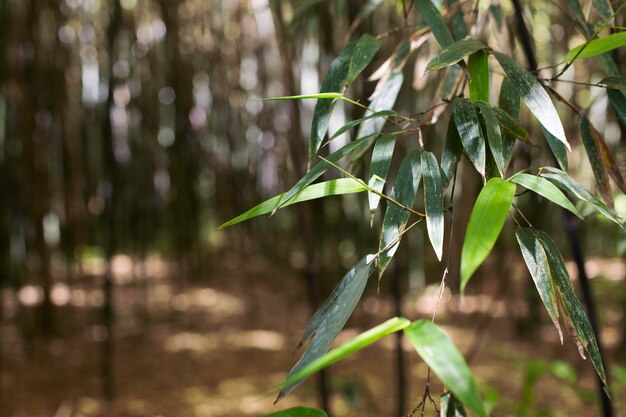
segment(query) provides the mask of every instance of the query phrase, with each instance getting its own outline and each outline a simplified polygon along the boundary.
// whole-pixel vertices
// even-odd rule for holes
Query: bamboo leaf
[[[277,402],[298,386],[305,378],[301,377],[294,381],[293,376],[298,374],[310,364],[325,354],[334,340],[346,323],[362,294],[368,279],[371,275],[375,268],[375,255],[367,255],[360,260],[343,278],[335,289],[310,320],[299,345],[300,346],[310,337],[312,337],[311,343],[298,361],[291,369],[276,400]]]
[[[441,14],[437,8],[432,2],[431,0],[415,0],[415,5],[421,16],[429,27],[430,27],[435,38],[442,48],[446,48],[452,44],[454,40]]]
[[[379,246],[380,253],[378,264],[379,272],[379,276],[381,276],[395,253],[399,245],[400,234],[405,228],[409,218],[410,213],[398,205],[390,203],[387,207],[383,222]],[[422,174],[420,151],[413,151],[407,155],[401,164],[390,196],[392,199],[406,207],[412,207],[421,180]]]
[[[613,90],[608,88],[607,93],[611,106],[615,112],[624,129],[626,129],[626,92],[622,91]]]
[[[613,89],[618,90],[622,92],[622,94],[626,95],[626,78],[624,77],[607,77],[600,81],[599,84],[606,85],[609,89]]]
[[[537,238],[541,243],[544,248],[547,255],[554,280],[555,287],[557,288],[564,311],[563,312],[575,334],[579,342],[579,349],[583,359],[585,356],[581,349],[581,346],[588,352],[592,363],[598,375],[603,382],[606,390],[607,384],[606,375],[603,366],[593,329],[585,312],[584,307],[578,299],[572,287],[567,270],[558,248],[550,236],[541,231],[537,231]]]
[[[485,177],[485,163],[486,159],[485,142],[481,132],[479,119],[473,105],[469,100],[461,98],[455,98],[452,102],[452,112],[457,130],[466,154],[474,166],[481,176]]]
[[[329,141],[334,139],[345,133],[356,126],[357,126],[370,119],[381,118],[394,117],[398,114],[392,110],[382,110],[368,115],[358,119],[350,121],[345,124],[335,132]]]
[[[368,34],[364,34],[357,42],[351,57],[346,83],[351,84],[354,80],[367,66],[378,51],[382,43],[382,41]]]
[[[444,232],[444,214],[442,186],[439,166],[435,157],[431,152],[422,152],[421,157],[422,171],[423,169],[425,209],[427,228],[429,239],[439,261],[442,259]]]
[[[462,154],[463,148],[453,117],[450,117],[447,132],[444,141],[441,160],[442,178],[442,182],[445,187],[448,186],[453,177]]]
[[[608,171],[599,151],[596,137],[599,137],[599,134],[584,115],[580,115],[579,120],[579,127],[582,140],[589,161],[596,180],[598,191],[609,207],[613,207],[613,199],[612,190],[609,181]]]
[[[262,417],[328,417],[327,413],[322,410],[314,408],[305,407],[297,406],[299,407],[294,407],[281,411],[263,415]]]
[[[452,96],[454,88],[458,85],[458,81],[462,74],[462,71],[459,65],[453,65],[448,68],[442,84],[441,91],[441,97],[445,99],[451,100],[453,98]]]
[[[557,112],[548,94],[535,77],[525,70],[509,57],[501,53],[495,52],[494,55],[511,81],[513,86],[533,114],[544,127],[570,150],[570,146],[566,139],[564,130]]]
[[[391,135],[383,135],[376,143],[373,150],[370,167],[370,181],[369,186],[379,192],[383,191],[384,186],[393,155],[395,144],[395,137]],[[370,191],[368,193],[368,200],[371,215],[377,210],[379,203],[381,197],[377,194]]]
[[[508,162],[505,155],[504,142],[496,114],[491,106],[485,102],[481,101],[477,101],[477,106],[483,119],[486,130],[489,146],[499,173],[500,177],[504,177],[504,173]]]
[[[515,192],[515,184],[498,178],[492,178],[486,184],[481,191],[472,210],[468,224],[461,255],[461,292],[463,293],[468,281],[479,266],[484,262],[494,245],[506,220]]]
[[[559,165],[563,170],[567,170],[569,165],[568,158],[567,149],[564,144],[560,141],[546,129],[542,125],[542,130],[547,142]]]
[[[456,397],[460,401],[470,410],[480,417],[486,417],[487,415],[472,374],[462,355],[447,336],[442,332],[438,326],[427,320],[418,320],[404,330],[406,337],[416,350],[419,355]]]
[[[486,46],[480,41],[473,39],[462,39],[450,45],[443,50],[430,61],[426,68],[426,71],[432,71],[441,69],[456,63],[468,56],[478,51],[486,48]]]
[[[309,160],[312,160],[319,149],[328,129],[330,118],[337,100],[318,100],[315,107],[311,127],[309,143]],[[354,43],[348,44],[332,62],[320,89],[320,93],[337,92],[342,90],[346,81],[351,58],[354,47]]]
[[[520,104],[520,97],[510,79],[505,76],[501,86],[498,103],[499,107],[495,109],[500,124],[503,130],[503,155],[508,164],[512,157],[515,144],[515,139],[528,140],[528,132],[519,124]],[[511,125],[511,119],[513,122]]]
[[[472,102],[477,102],[478,100],[482,100],[488,103],[490,99],[490,88],[489,65],[487,52],[486,54],[484,50],[480,50],[469,56],[468,63],[468,71],[470,75],[469,86],[470,98]]]
[[[454,39],[460,40],[464,39],[468,34],[468,30],[464,18],[463,11],[460,0],[448,0],[447,4],[449,7],[448,11],[453,8],[458,8],[449,18],[451,25]]]
[[[526,188],[546,198],[556,204],[568,210],[581,219],[584,218],[564,194],[553,184],[549,181],[543,178],[523,173],[518,173],[509,179],[509,180]]]
[[[547,256],[542,245],[538,242],[532,229],[526,228],[518,228],[516,231],[516,236],[524,259],[542,301],[550,317],[558,332],[562,344],[563,342],[563,336],[559,322],[559,313],[556,295],[552,280],[552,276]]]
[[[607,0],[592,0],[593,5],[594,7],[606,21],[612,18],[613,14],[613,10],[611,5],[609,1]]]
[[[456,398],[451,392],[447,392],[441,396],[440,401],[440,417],[467,417],[467,414],[462,404]]]
[[[343,179],[332,180],[308,186],[280,207],[285,207],[296,203],[329,196],[361,192],[367,190],[363,183],[351,178],[341,178]],[[218,227],[218,231],[255,217],[267,214],[273,211],[279,201],[285,194],[281,194],[265,201],[236,217]]]
[[[626,45],[626,31],[609,35],[589,41],[570,50],[566,55],[564,62],[571,62],[575,59],[578,60],[593,57],[608,52]]]
[[[513,145],[516,138],[524,142],[529,144],[534,145],[528,138],[529,136],[528,132],[520,125],[518,121],[511,116],[504,110],[498,107],[492,107],[492,110],[496,117],[498,123],[502,129],[503,133],[511,136],[510,141]]]

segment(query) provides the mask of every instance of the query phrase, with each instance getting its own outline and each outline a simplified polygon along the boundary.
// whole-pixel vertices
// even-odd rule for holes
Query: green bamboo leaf
[[[368,190],[363,183],[351,178],[341,178],[343,179],[332,180],[308,186],[280,207],[285,207],[296,203],[329,196],[356,193]],[[281,194],[265,201],[236,217],[218,227],[218,231],[255,217],[270,213],[274,210],[278,202],[285,194]]]
[[[583,217],[566,196],[553,184],[549,181],[541,177],[531,175],[523,173],[518,173],[509,179],[509,180],[530,190],[546,198],[556,204],[568,210],[578,217],[582,219]]]
[[[458,6],[462,1],[458,0],[448,0],[447,5],[448,3],[449,10],[453,8],[458,7],[458,10],[455,11],[449,19],[451,24],[453,35],[455,39],[460,40],[464,39],[468,34],[468,30],[464,18],[463,11],[462,7]]]
[[[393,155],[395,144],[395,137],[391,135],[382,135],[376,143],[373,150],[370,167],[370,179],[369,186],[379,192],[383,191],[384,186]],[[380,195],[370,191],[368,193],[368,199],[370,212],[372,216],[377,209],[380,201]]]
[[[384,337],[402,330],[409,326],[412,323],[404,317],[395,317],[367,331],[360,334],[315,360],[301,370],[287,379],[284,384],[292,384],[302,380],[317,372],[362,349],[376,342]]]
[[[516,236],[524,259],[528,269],[535,284],[540,297],[550,317],[558,332],[562,344],[563,342],[563,336],[559,322],[559,317],[558,304],[549,263],[548,259],[543,247],[537,239],[532,229],[519,227],[516,231]]]
[[[434,154],[424,151],[421,155],[421,161],[423,173],[424,188],[425,210],[429,240],[440,262],[442,258],[444,233],[444,213],[442,184],[440,176],[440,169]]]
[[[440,401],[440,416],[445,417],[467,417],[467,414],[462,404],[456,398],[451,392],[447,392],[441,396]]]
[[[406,337],[416,350],[418,354],[455,396],[470,410],[480,417],[488,417],[472,374],[462,355],[447,336],[442,332],[438,326],[427,320],[418,320],[404,330]]]
[[[529,144],[534,145],[528,138],[529,136],[528,132],[522,127],[516,119],[509,115],[510,114],[501,108],[497,107],[492,107],[492,111],[494,112],[496,119],[502,130],[502,133],[507,135],[511,137],[509,141],[512,144],[514,144],[515,140],[518,139]]]
[[[334,139],[345,133],[356,126],[360,125],[366,121],[371,119],[380,118],[394,117],[398,114],[392,110],[382,110],[368,115],[358,119],[350,121],[345,124],[335,132],[329,141]]]
[[[490,14],[492,15],[495,20],[496,24],[497,27],[499,31],[502,29],[503,21],[502,9],[500,5],[501,4],[494,4],[492,3],[489,7]]]
[[[572,178],[565,172],[553,167],[544,167],[542,170],[541,176],[551,181],[563,190],[572,194],[579,199],[592,205],[595,210],[610,220],[621,226],[620,220],[613,214],[602,200],[592,194],[586,189]]]
[[[487,52],[486,54],[484,50],[480,50],[469,56],[468,65],[468,71],[470,75],[469,88],[471,102],[482,100],[488,103],[490,98],[490,88],[489,65]]]
[[[594,7],[606,21],[613,17],[613,10],[611,5],[609,1],[607,0],[592,0],[593,5]]]
[[[414,3],[421,16],[429,27],[430,27],[435,38],[442,48],[446,48],[452,44],[454,40],[441,14],[437,8],[432,2],[431,0],[415,0]]]
[[[454,90],[458,83],[459,79],[463,73],[459,65],[453,65],[448,67],[441,89],[441,96],[442,98],[451,100]]]
[[[441,160],[442,178],[442,182],[445,187],[448,186],[453,177],[462,154],[463,148],[454,120],[454,117],[450,117],[446,135],[444,142]]]
[[[364,34],[357,42],[351,57],[346,83],[351,84],[354,80],[367,66],[378,51],[382,43],[382,41],[368,34]]]
[[[504,142],[496,114],[490,105],[483,101],[478,101],[477,106],[484,121],[489,145],[492,154],[501,177],[504,177],[504,173],[508,162],[504,153]]]
[[[463,39],[453,43],[443,50],[430,61],[426,68],[426,71],[432,71],[441,69],[456,63],[463,59],[463,58],[483,49],[488,48],[481,42],[474,39]]]
[[[499,107],[495,109],[499,122],[503,130],[503,155],[508,164],[512,157],[515,144],[515,139],[528,140],[528,132],[519,124],[520,104],[520,97],[510,79],[506,77],[503,80],[500,91],[498,103]],[[513,122],[511,125],[511,119]]]
[[[588,352],[592,363],[598,375],[603,382],[606,390],[607,384],[606,375],[603,366],[600,354],[593,329],[585,312],[584,307],[577,297],[574,291],[565,265],[558,248],[550,236],[541,231],[537,231],[537,238],[541,243],[547,254],[555,285],[558,291],[560,298],[560,304],[564,309],[563,313],[569,324],[574,331],[579,343],[578,344],[581,355],[584,359],[583,347]]]
[[[567,170],[569,165],[568,158],[568,153],[567,149],[564,144],[553,135],[546,129],[542,125],[542,130],[547,142],[555,157],[559,165],[563,170]]]
[[[387,207],[383,222],[379,245],[380,254],[378,262],[379,276],[381,276],[395,253],[399,245],[400,234],[405,228],[409,218],[410,213],[403,208],[395,204],[389,203]],[[421,156],[421,151],[417,150],[412,152],[407,155],[401,164],[390,196],[392,199],[406,207],[412,207],[422,177]]]
[[[368,279],[375,269],[375,255],[367,255],[360,260],[343,278],[335,289],[314,315],[309,322],[299,346],[310,337],[312,337],[311,343],[298,361],[291,369],[276,400],[277,402],[298,386],[306,378],[302,377],[294,379],[294,375],[297,375],[309,365],[324,355],[349,318],[362,294]]]
[[[618,90],[622,92],[622,94],[626,95],[626,78],[624,77],[607,77],[600,81],[599,84],[604,85],[606,85],[609,89],[613,89]]]
[[[283,194],[277,203],[272,212],[274,212],[286,204],[285,203],[298,194],[305,188],[322,175],[337,162],[368,140],[370,140],[370,137],[364,137],[358,140],[348,143],[338,150],[328,156],[325,161],[319,162],[312,167],[290,190]]]
[[[622,125],[626,130],[626,92],[617,90],[612,89],[608,89],[607,93],[611,106],[615,112],[618,118]]]
[[[305,407],[297,406],[299,407],[294,407],[277,412],[264,415],[260,417],[328,417],[327,413],[322,410],[314,408]]]
[[[495,52],[494,55],[511,81],[513,86],[533,114],[544,127],[570,150],[570,146],[566,139],[564,130],[557,112],[548,94],[535,77],[520,66],[511,58],[501,53]]]
[[[567,62],[571,62],[575,59],[578,60],[600,55],[626,45],[626,31],[609,35],[589,41],[572,49],[566,54],[564,61]]]
[[[484,262],[494,245],[506,220],[515,192],[515,184],[498,178],[492,178],[486,184],[481,191],[472,210],[468,224],[461,255],[461,292],[463,292],[469,280],[478,267]]]
[[[309,143],[309,160],[312,160],[319,149],[327,132],[330,119],[337,100],[318,100],[315,107],[311,127]],[[321,86],[320,93],[337,92],[342,90],[346,81],[347,76],[352,54],[354,47],[354,43],[348,44],[332,62],[324,80]]]
[[[457,130],[466,154],[474,166],[481,176],[485,177],[485,163],[486,159],[485,142],[480,127],[480,121],[473,105],[469,100],[461,98],[455,98],[452,102],[452,113]]]
[[[608,171],[600,154],[600,150],[598,149],[596,136],[599,136],[599,134],[586,117],[582,113],[579,117],[579,127],[582,140],[589,161],[596,180],[598,191],[609,207],[613,207],[613,199],[612,190],[609,181]]]

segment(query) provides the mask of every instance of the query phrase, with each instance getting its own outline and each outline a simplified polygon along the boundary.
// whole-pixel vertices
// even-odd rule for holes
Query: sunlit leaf
[[[405,228],[410,215],[409,211],[392,203],[388,203],[383,222],[382,230],[380,238],[379,249],[381,252],[378,263],[379,272],[379,276],[381,276],[395,253],[399,245],[399,238],[401,233]],[[421,156],[421,151],[417,150],[410,153],[406,156],[401,165],[395,180],[394,186],[390,195],[392,199],[406,207],[412,207],[422,177]]]
[[[582,141],[586,151],[587,157],[591,165],[597,185],[598,191],[609,207],[613,207],[613,199],[612,190],[609,181],[608,171],[598,148],[596,136],[599,136],[599,134],[587,118],[582,113],[579,117],[579,127]]]
[[[452,179],[456,170],[457,166],[462,154],[463,148],[456,126],[454,122],[454,117],[450,117],[446,135],[444,142],[441,160],[442,180],[443,185],[447,187]]]
[[[276,401],[278,401],[290,392],[305,379],[299,377],[296,382],[291,378],[307,367],[311,363],[324,355],[349,318],[362,294],[368,279],[371,275],[375,268],[375,255],[368,255],[363,258],[344,276],[339,284],[310,320],[299,345],[303,344],[308,338],[312,337],[311,343],[298,361],[290,371]]]
[[[363,183],[351,178],[344,178],[342,179],[332,180],[308,186],[280,207],[285,207],[295,203],[306,201],[329,196],[361,192],[367,190]],[[217,230],[221,230],[252,218],[272,212],[280,199],[285,195],[281,194],[265,201],[242,214],[219,226]]]
[[[612,34],[589,41],[570,50],[566,55],[564,61],[569,62],[573,61],[575,59],[583,59],[596,56],[608,52],[626,45],[626,31]]]
[[[497,117],[492,107],[484,101],[478,101],[477,106],[483,119],[490,149],[496,164],[500,177],[504,176],[505,169],[508,162],[504,153],[504,139],[503,139]]]
[[[421,160],[423,175],[424,187],[425,209],[427,228],[429,239],[438,259],[441,261],[443,249],[444,229],[444,217],[443,194],[439,166],[435,157],[431,152],[422,152]]]
[[[390,135],[383,135],[376,142],[372,155],[370,167],[370,181],[369,186],[379,192],[383,191],[384,186],[393,155],[395,144],[395,137]],[[368,196],[369,207],[372,214],[377,210],[379,203],[381,197],[377,194],[369,191]]]
[[[611,106],[615,112],[624,129],[626,129],[626,92],[619,91],[611,89],[607,89],[607,93]]]
[[[405,335],[420,356],[449,390],[470,410],[480,417],[486,417],[487,415],[473,376],[463,357],[446,334],[441,331],[439,327],[427,320],[418,320],[404,330]]]
[[[599,84],[604,85],[606,85],[609,89],[613,89],[618,90],[622,92],[622,94],[626,95],[626,77],[607,77],[600,81]]]
[[[390,110],[382,110],[368,115],[361,118],[350,121],[345,124],[335,132],[329,140],[333,140],[353,128],[368,120],[378,118],[382,118],[393,117],[397,115],[396,111]]]
[[[485,177],[485,163],[486,159],[485,142],[480,127],[480,121],[473,105],[469,100],[461,98],[455,98],[452,103],[452,112],[457,130],[466,154],[474,166],[481,176]]]
[[[430,27],[435,38],[442,48],[446,48],[454,42],[454,40],[441,14],[437,8],[432,2],[431,0],[415,0],[415,5],[421,16],[429,27]]]
[[[570,147],[566,139],[563,127],[556,109],[547,93],[536,78],[508,56],[501,53],[495,52],[494,55],[511,81],[511,84],[516,90],[529,109],[538,120],[548,131],[565,145],[569,151]]]
[[[566,196],[553,184],[549,181],[543,178],[523,173],[518,173],[509,179],[509,180],[526,188],[546,198],[556,204],[568,210],[578,217],[582,219],[582,216]]]
[[[430,61],[426,68],[427,71],[432,71],[441,69],[456,63],[465,57],[487,47],[483,43],[474,39],[462,39],[450,45],[442,51]]]
[[[287,409],[273,413],[263,415],[262,417],[328,417],[327,413],[322,410],[314,408],[304,407],[294,407]]]
[[[468,71],[470,75],[469,86],[470,100],[474,102],[482,100],[488,103],[490,99],[490,86],[489,67],[488,56],[483,50],[479,50],[468,57]]]
[[[378,51],[382,43],[382,41],[368,34],[363,34],[354,48],[349,66],[348,74],[346,83],[351,84],[357,76],[360,73],[364,70]]]
[[[548,257],[555,285],[561,298],[560,303],[564,310],[564,315],[573,329],[579,342],[579,351],[581,346],[588,352],[594,367],[601,380],[607,387],[607,381],[600,354],[593,329],[582,304],[578,299],[574,291],[565,265],[558,248],[550,236],[541,231],[537,231],[537,238],[541,243]],[[584,357],[582,350],[580,354]]]
[[[315,107],[311,128],[309,142],[309,158],[311,161],[319,149],[327,132],[329,122],[337,100],[318,100]],[[320,89],[320,93],[337,92],[342,91],[347,77],[351,58],[354,47],[354,43],[349,43],[340,53],[338,57],[333,60],[322,84]]]
[[[559,322],[559,317],[558,304],[555,291],[552,280],[552,276],[548,259],[543,247],[537,240],[532,229],[519,227],[516,231],[516,236],[524,259],[542,301],[550,317],[558,332],[562,344],[563,336]]]
[[[471,213],[466,232],[461,255],[461,292],[463,292],[469,280],[478,267],[484,262],[494,245],[506,220],[515,192],[515,184],[498,178],[493,178],[488,181],[479,194]]]

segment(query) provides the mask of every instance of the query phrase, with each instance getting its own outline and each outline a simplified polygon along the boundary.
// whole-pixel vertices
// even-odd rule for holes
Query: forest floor
[[[115,401],[105,406],[101,398],[101,346],[106,334],[97,314],[103,295],[90,283],[77,283],[65,291],[57,290],[58,306],[54,315],[61,335],[44,342],[28,333],[33,326],[32,309],[15,304],[15,298],[4,292],[5,316],[2,329],[1,417],[140,417],[144,416],[187,417],[255,416],[297,405],[315,406],[317,396],[313,377],[274,407],[275,388],[296,360],[293,351],[311,313],[306,302],[305,286],[300,274],[288,267],[274,265],[263,259],[227,253],[212,267],[213,273],[204,284],[171,285],[167,266],[155,259],[142,271],[151,278],[148,286],[128,280],[128,259],[123,260],[115,289],[114,376]],[[492,416],[599,416],[592,366],[578,355],[573,340],[565,334],[565,346],[561,346],[556,332],[542,310],[539,329],[524,337],[517,336],[510,315],[518,308],[503,295],[493,301],[490,296],[467,296],[463,303],[446,292],[438,311],[437,321],[464,353],[474,350],[470,363],[485,399],[493,406]],[[334,416],[398,416],[396,402],[394,337],[388,337],[330,368],[331,402]],[[624,366],[626,354],[619,351],[622,317],[617,302],[624,297],[624,280],[614,281],[598,273],[593,286],[601,300],[603,332],[611,363]],[[339,338],[341,342],[393,316],[390,296],[378,295],[371,285]],[[421,400],[426,384],[427,368],[408,344],[404,348],[408,390],[406,414]],[[406,295],[403,314],[412,319],[430,317],[436,303],[437,285],[429,286],[418,295]],[[626,386],[620,384],[613,396],[617,416],[626,416]],[[443,390],[434,377],[430,389],[436,401]],[[428,405],[425,416],[436,416],[434,409]],[[28,303],[28,293],[19,296]]]

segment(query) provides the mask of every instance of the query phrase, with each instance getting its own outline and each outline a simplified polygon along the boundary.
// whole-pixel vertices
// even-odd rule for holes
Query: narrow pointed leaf
[[[600,81],[599,84],[606,85],[609,89],[613,89],[618,90],[622,92],[622,94],[626,95],[626,77],[607,77]]]
[[[594,7],[600,14],[605,20],[607,20],[611,18],[613,14],[613,10],[611,5],[609,1],[607,0],[592,0],[593,5]]]
[[[477,102],[478,100],[482,100],[488,103],[490,98],[490,86],[489,67],[488,56],[482,49],[470,55],[468,62],[468,70],[470,75],[469,88],[470,98],[472,102]]]
[[[587,43],[580,45],[570,50],[566,55],[564,62],[572,62],[574,59],[579,60],[603,54],[626,45],[626,31],[624,32],[620,32],[592,40]]]
[[[589,354],[592,363],[604,385],[607,386],[607,381],[600,354],[593,329],[582,304],[578,299],[574,291],[565,265],[558,248],[550,236],[541,231],[537,231],[537,237],[543,246],[548,257],[556,288],[561,298],[561,304],[565,310],[564,314],[569,321],[581,345]]]
[[[552,276],[548,259],[543,247],[537,239],[532,229],[519,227],[516,231],[516,236],[525,262],[537,289],[540,297],[550,317],[558,332],[562,344],[563,342],[563,335],[560,327],[558,305],[555,289],[553,285]]]
[[[486,48],[486,46],[480,41],[473,39],[462,39],[450,45],[443,50],[430,61],[426,68],[426,71],[432,71],[441,69],[456,63],[468,56],[478,51]]]
[[[489,145],[490,149],[501,177],[504,177],[505,168],[508,162],[504,153],[504,142],[496,114],[491,106],[485,102],[481,101],[477,101],[477,106],[484,121]]]
[[[350,121],[345,124],[335,132],[329,140],[332,140],[347,132],[351,129],[359,125],[368,120],[378,118],[382,118],[393,117],[397,115],[396,111],[390,110],[382,110],[368,115],[358,119]]]
[[[452,112],[460,139],[466,154],[474,166],[481,176],[485,177],[485,163],[486,159],[485,142],[480,127],[478,116],[473,105],[469,100],[461,98],[455,98],[452,103]]]
[[[526,143],[533,145],[528,139],[529,135],[527,131],[520,125],[518,121],[511,116],[504,110],[498,107],[492,107],[492,110],[495,115],[497,121],[500,126],[503,133],[508,135],[512,137],[511,143],[514,144],[515,139],[518,139]]]
[[[287,379],[284,383],[291,384],[300,381],[319,371],[360,350],[376,342],[384,337],[402,330],[411,325],[410,321],[403,317],[395,317],[375,327],[354,337],[340,346],[330,351],[312,362],[300,371]]]
[[[510,79],[505,77],[501,85],[498,103],[499,108],[495,108],[496,115],[503,130],[503,155],[508,164],[512,157],[515,143],[515,139],[528,140],[528,132],[519,124],[520,104],[520,97]],[[513,124],[509,121],[513,119]],[[516,126],[514,129],[512,126]]]
[[[541,176],[551,181],[563,190],[576,196],[577,198],[590,204],[601,214],[610,220],[621,226],[620,220],[613,214],[602,200],[592,194],[586,189],[572,178],[566,173],[556,168],[550,167],[544,167]]]
[[[488,417],[480,396],[473,376],[464,358],[445,333],[441,331],[439,327],[427,320],[418,320],[404,330],[405,335],[420,356],[449,390],[471,411],[480,417]]]
[[[429,27],[430,27],[435,38],[442,48],[446,48],[452,44],[454,40],[441,14],[437,8],[432,2],[431,0],[415,0],[415,5],[421,16]]]
[[[613,199],[612,190],[609,181],[608,171],[598,149],[596,136],[600,135],[584,115],[580,115],[579,120],[579,127],[582,140],[589,161],[596,180],[598,191],[609,207],[613,207]]]
[[[391,135],[383,135],[376,143],[373,150],[370,168],[370,181],[369,186],[379,192],[383,191],[384,186],[393,155],[395,144],[395,137]],[[377,194],[369,191],[368,196],[369,207],[372,214],[377,210],[379,203],[381,197]]]
[[[607,89],[607,95],[609,99],[611,106],[615,112],[624,129],[626,129],[626,87],[623,91],[619,91],[611,89]]]
[[[479,266],[484,262],[494,245],[506,220],[515,192],[515,184],[498,178],[492,178],[486,184],[481,191],[472,210],[468,224],[461,255],[461,292],[463,292],[468,281]]]
[[[495,52],[494,55],[511,81],[513,86],[532,113],[544,127],[570,150],[570,146],[566,139],[564,130],[557,112],[550,98],[545,90],[534,76],[520,66],[511,58],[501,53]]]
[[[441,160],[442,178],[442,183],[446,188],[451,182],[462,154],[463,148],[453,117],[450,118],[446,135],[444,142]]]
[[[467,417],[467,414],[462,404],[456,398],[451,392],[447,392],[441,396],[440,401],[440,417]]]
[[[299,407],[294,407],[277,412],[264,415],[260,417],[328,417],[327,413],[322,410],[314,408],[305,407],[297,406]]]
[[[579,212],[566,196],[553,184],[549,181],[541,177],[531,175],[523,173],[519,173],[510,178],[511,181],[524,187],[546,198],[556,204],[568,210],[578,217],[582,219],[582,216]]]
[[[559,165],[563,170],[568,170],[569,163],[568,158],[568,153],[567,149],[564,144],[560,141],[554,136],[546,129],[542,125],[542,130],[547,142]]]
[[[382,251],[378,261],[379,273],[380,277],[398,248],[400,235],[405,228],[409,218],[410,213],[405,209],[395,204],[389,202],[385,213],[379,245],[379,250]],[[413,151],[407,155],[401,164],[390,196],[392,199],[406,207],[412,207],[421,180],[422,174],[420,151]]]
[[[312,336],[311,342],[302,356],[290,371],[276,401],[280,400],[302,382],[304,378],[300,378],[295,382],[289,382],[291,378],[327,352],[333,341],[347,322],[363,292],[368,279],[371,275],[375,268],[375,255],[368,255],[363,258],[344,276],[339,284],[308,323],[303,341]]]
[[[451,24],[453,37],[457,40],[462,40],[468,35],[468,31],[467,26],[464,19],[463,10],[460,6],[461,1],[457,0],[448,0],[449,10],[455,7],[458,7],[458,10],[453,13],[449,19]]]
[[[286,202],[282,207],[286,207],[292,204],[310,200],[329,196],[361,192],[367,190],[364,184],[352,178],[341,178],[343,179],[332,180],[308,186],[299,193]],[[274,210],[278,202],[285,194],[281,194],[265,201],[242,214],[234,218],[218,227],[218,231],[255,217],[270,213]]]
[[[612,153],[608,147],[606,143],[597,130],[593,136],[601,159],[609,175],[613,180],[618,187],[622,192],[626,193],[626,185],[619,169],[616,163]]]
[[[451,100],[454,90],[458,83],[459,79],[462,74],[462,71],[459,65],[453,65],[448,68],[442,84],[441,93],[442,98]]]
[[[309,143],[309,159],[311,160],[318,151],[327,132],[331,115],[337,100],[318,100],[315,107],[311,128]],[[342,90],[346,81],[352,53],[355,45],[351,43],[344,48],[340,53],[338,57],[333,60],[321,86],[320,93],[337,92]]]
[[[382,43],[382,41],[368,34],[364,34],[357,42],[354,48],[349,66],[348,74],[346,82],[347,84],[351,84],[354,80],[367,66],[378,51]]]
[[[427,228],[429,239],[439,261],[442,259],[444,232],[444,217],[443,196],[439,165],[434,155],[430,152],[423,152],[421,156],[421,161],[423,174],[425,207]]]
[[[492,4],[489,6],[489,10],[492,16],[494,17],[498,30],[502,30],[503,20],[502,9],[500,4]]]

